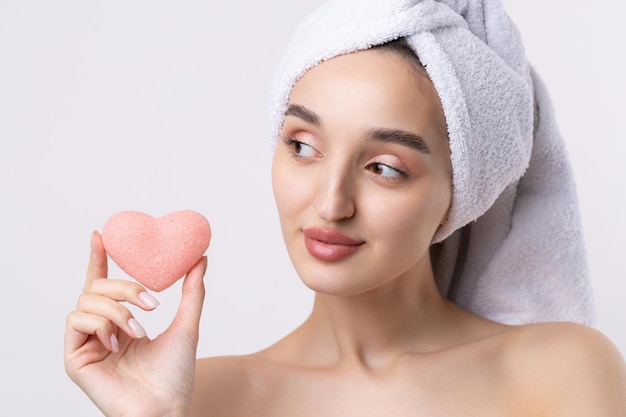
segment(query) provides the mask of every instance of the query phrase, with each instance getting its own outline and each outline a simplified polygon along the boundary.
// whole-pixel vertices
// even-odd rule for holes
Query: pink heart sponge
[[[201,214],[192,210],[181,210],[158,218],[138,211],[122,211],[110,217],[105,224],[102,231],[102,238],[105,249],[112,260],[125,272],[147,288],[159,292],[169,287],[182,277],[199,261],[210,244],[211,230],[208,220]]]

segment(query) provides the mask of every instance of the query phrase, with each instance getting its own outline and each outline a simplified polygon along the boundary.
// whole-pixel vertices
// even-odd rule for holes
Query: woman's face
[[[383,49],[363,51],[336,57],[309,70],[293,87],[273,162],[273,187],[283,234],[290,257],[302,281],[314,291],[335,295],[357,295],[384,286],[399,277],[419,276],[430,272],[429,247],[436,230],[445,219],[451,199],[451,168],[444,116],[433,84],[403,57]]]

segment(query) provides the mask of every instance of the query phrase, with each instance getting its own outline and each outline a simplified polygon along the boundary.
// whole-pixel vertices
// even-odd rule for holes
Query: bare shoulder
[[[572,323],[559,322],[527,325],[512,329],[510,335],[511,366],[515,368],[515,375],[519,375],[520,387],[539,404],[544,404],[547,416],[626,416],[626,366],[622,356],[614,344],[602,333],[590,327]]]

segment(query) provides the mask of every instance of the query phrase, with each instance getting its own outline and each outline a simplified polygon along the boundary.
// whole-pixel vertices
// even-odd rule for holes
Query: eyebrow
[[[431,152],[424,139],[420,136],[411,132],[399,129],[387,128],[377,128],[369,131],[369,136],[374,140],[387,143],[394,143],[411,148],[423,153],[430,154]]]
[[[431,152],[424,139],[420,136],[414,133],[405,130],[393,128],[374,128],[369,131],[368,135],[372,140],[387,143],[397,144],[411,148],[426,154],[430,154]],[[317,127],[321,127],[321,119],[317,114],[301,105],[295,104],[290,104],[285,112],[285,116],[293,116],[301,119]]]
[[[321,122],[319,116],[310,110],[305,107],[301,105],[295,104],[290,104],[285,112],[285,116],[292,116],[297,117],[317,127],[321,127]]]

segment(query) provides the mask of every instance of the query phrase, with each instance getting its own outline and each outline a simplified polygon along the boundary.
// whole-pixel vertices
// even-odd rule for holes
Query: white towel
[[[284,119],[285,108],[293,85],[308,69],[330,58],[404,37],[422,62],[440,96],[447,123],[453,172],[453,196],[448,220],[435,237],[434,268],[440,290],[458,305],[487,318],[509,324],[520,324],[541,321],[572,321],[590,324],[593,319],[593,306],[574,182],[563,142],[558,131],[546,89],[528,63],[518,31],[510,20],[500,0],[331,0],[320,7],[301,24],[290,42],[271,89],[270,106],[271,135],[275,143]]]

